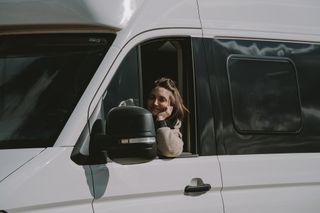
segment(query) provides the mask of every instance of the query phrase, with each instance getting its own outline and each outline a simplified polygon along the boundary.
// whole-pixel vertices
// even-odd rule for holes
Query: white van
[[[0,213],[75,212],[91,213],[158,212],[271,213],[318,213],[320,208],[320,100],[318,92],[320,88],[320,2],[315,0],[174,0],[0,0]],[[184,152],[180,157],[165,159],[156,156],[156,146],[152,116],[143,107],[153,80],[165,75],[175,80],[190,112],[183,123]],[[131,98],[136,106],[117,107],[120,102]]]

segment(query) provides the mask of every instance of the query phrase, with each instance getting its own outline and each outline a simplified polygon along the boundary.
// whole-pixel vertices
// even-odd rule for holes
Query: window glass
[[[111,108],[118,106],[122,103],[128,105],[133,105],[140,106],[140,101],[139,76],[138,53],[138,48],[133,48],[127,55],[122,62],[111,81],[107,89],[107,92],[104,98],[104,108],[106,116]]]
[[[292,62],[286,59],[260,58],[251,58],[239,56],[231,56],[228,61],[228,73],[231,96],[234,124],[238,131],[287,132],[296,132],[300,130],[301,122],[300,101],[295,68]]]
[[[104,35],[98,34],[84,35],[69,34],[57,35],[53,34],[49,35],[15,36],[4,36],[0,37],[0,148],[6,148],[43,147],[52,146],[65,124],[96,70],[101,62],[114,38],[114,35]]]

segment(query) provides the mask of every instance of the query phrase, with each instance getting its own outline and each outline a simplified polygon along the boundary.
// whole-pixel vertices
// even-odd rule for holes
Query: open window
[[[162,38],[148,41],[139,45],[138,45],[129,52],[121,64],[107,89],[104,99],[104,108],[106,113],[113,107],[117,106],[122,102],[120,101],[131,99],[130,104],[139,105],[137,106],[145,107],[145,103],[155,80],[161,77],[168,77],[175,81],[177,85],[185,104],[190,112],[186,116],[183,122],[182,128],[180,129],[183,135],[184,147],[184,152],[196,154],[195,119],[194,94],[194,89],[191,50],[191,42],[190,38]]]
[[[183,135],[184,147],[184,152],[195,153],[195,137],[194,132],[195,125],[194,115],[195,111],[194,107],[193,80],[193,74],[190,41],[189,39],[181,38],[165,38],[146,42],[140,46],[141,56],[142,81],[143,83],[143,98],[144,104],[155,80],[161,77],[168,77],[175,81],[185,104],[190,112],[185,118],[181,130]]]

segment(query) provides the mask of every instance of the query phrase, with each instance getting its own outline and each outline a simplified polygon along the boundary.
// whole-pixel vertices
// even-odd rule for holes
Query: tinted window
[[[314,43],[265,40],[257,39],[242,39],[220,38],[218,39],[203,39],[209,43],[206,47],[208,58],[209,77],[211,84],[211,90],[215,120],[215,125],[218,154],[224,154],[291,153],[320,152],[320,124],[320,107],[318,93],[319,87],[320,45]]]
[[[104,109],[107,115],[111,108],[121,105],[119,104],[134,105],[139,106],[141,101],[140,94],[139,74],[138,55],[138,49],[134,48],[128,53],[122,62],[115,74],[107,89],[107,92],[104,98]]]
[[[301,126],[301,117],[299,96],[295,68],[292,62],[286,59],[255,58],[251,58],[239,56],[231,56],[228,61],[228,70],[229,84],[231,95],[231,100],[233,112],[234,124],[237,130],[242,131],[256,131],[279,132],[295,132],[299,130]]]
[[[65,124],[92,77],[106,53],[114,37],[110,35],[85,35],[65,34],[63,35],[43,35],[21,36],[6,36],[0,37],[0,148],[29,147],[41,147],[52,146]]]

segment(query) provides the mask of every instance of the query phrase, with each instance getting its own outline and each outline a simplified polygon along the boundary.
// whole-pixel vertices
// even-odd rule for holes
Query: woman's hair
[[[188,110],[183,103],[183,101],[174,81],[168,78],[162,77],[154,82],[153,88],[160,87],[162,87],[172,92],[173,96],[172,98],[170,95],[171,101],[173,108],[173,113],[175,114],[171,115],[175,117],[178,119],[183,120],[184,116],[186,112],[190,112]]]

